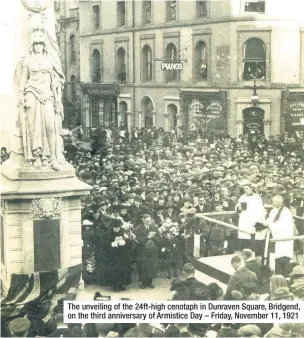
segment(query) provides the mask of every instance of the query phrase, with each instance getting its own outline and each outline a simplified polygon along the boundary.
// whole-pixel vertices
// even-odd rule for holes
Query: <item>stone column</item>
[[[142,120],[142,111],[138,111],[138,127],[139,129],[142,128],[142,123],[143,125]]]
[[[268,138],[271,134],[271,120],[269,119],[264,119],[264,133],[266,138]]]
[[[156,111],[154,110],[152,111],[153,117],[153,126],[157,125],[156,124]]]
[[[164,128],[167,133],[169,130],[169,115],[170,114],[166,113],[164,115]]]
[[[239,120],[239,118],[236,122],[236,137],[237,137],[241,134],[243,134],[243,120]]]
[[[128,111],[126,113],[127,119],[127,121],[128,131],[131,138],[132,126],[132,112]]]

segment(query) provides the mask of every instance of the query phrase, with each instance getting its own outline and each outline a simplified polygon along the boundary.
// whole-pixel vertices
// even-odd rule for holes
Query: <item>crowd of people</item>
[[[295,262],[289,256],[279,274],[275,274],[257,257],[263,255],[265,243],[265,228],[278,221],[284,208],[293,215],[304,216],[304,133],[299,133],[293,138],[286,136],[274,136],[267,139],[262,135],[232,137],[197,131],[187,133],[165,132],[161,128],[135,129],[130,136],[124,130],[100,128],[92,133],[92,149],[82,147],[82,133],[78,131],[77,138],[65,137],[65,157],[74,166],[78,178],[92,186],[91,194],[82,199],[83,275],[84,283],[110,287],[116,292],[122,291],[137,281],[142,289],[154,288],[153,279],[159,276],[171,279],[172,300],[284,300],[304,298],[304,268],[301,262]],[[54,318],[58,328],[43,334],[53,336],[86,336],[103,337],[107,336],[146,337],[304,337],[304,325],[280,324],[239,325],[231,323],[222,325],[196,324],[153,325],[147,324],[105,324],[65,325],[60,309]],[[213,256],[234,253],[231,264],[236,272],[231,278],[225,291],[216,283],[206,285],[195,278],[194,260],[196,256]],[[249,238],[242,236],[240,231],[198,218],[197,213],[219,212],[216,219],[228,224],[248,227],[244,214],[250,220],[254,214],[253,231],[257,243],[255,252],[249,249]],[[261,218],[250,211],[250,199],[261,206],[265,214]],[[304,234],[303,221],[296,221],[293,234]],[[280,205],[269,225],[268,214],[276,201]],[[298,254],[303,253],[303,243],[297,241],[291,250]],[[94,300],[105,300],[104,296],[96,294]],[[12,322],[10,332],[17,332]],[[195,246],[199,235],[199,249]],[[22,319],[25,329],[27,319]],[[275,268],[282,267],[282,260]]]

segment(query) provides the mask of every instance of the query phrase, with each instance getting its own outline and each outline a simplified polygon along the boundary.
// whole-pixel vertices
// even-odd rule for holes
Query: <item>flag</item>
[[[6,326],[12,319],[26,315],[28,311],[29,304],[35,304],[35,306],[40,307],[43,312],[42,318],[45,322],[52,317],[51,315],[59,299],[65,298],[71,288],[76,287],[79,283],[81,276],[82,268],[82,264],[81,264],[67,268],[48,272],[35,272],[31,274],[12,274],[10,286],[5,298],[1,301],[1,327]]]

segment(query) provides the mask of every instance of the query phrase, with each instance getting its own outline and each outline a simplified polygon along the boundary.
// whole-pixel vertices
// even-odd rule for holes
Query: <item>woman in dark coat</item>
[[[141,271],[142,284],[141,288],[145,289],[146,287],[153,288],[154,288],[153,283],[152,285],[153,278],[157,278],[158,268],[158,249],[156,245],[153,240],[148,240],[144,246],[142,254],[143,254],[142,258]]]
[[[130,251],[129,246],[132,245],[128,235],[125,230],[120,226],[124,225],[120,219],[113,219],[112,222],[111,227],[108,231],[105,238],[105,242],[107,250],[107,260],[108,282],[112,285],[115,292],[125,290],[125,286],[131,284],[131,274]]]
[[[96,281],[98,285],[102,286],[106,286],[111,285],[109,278],[108,269],[109,267],[108,262],[108,258],[109,252],[107,242],[107,234],[109,230],[112,220],[111,218],[104,215],[101,215],[96,223],[95,228],[94,254],[95,262],[95,267]]]

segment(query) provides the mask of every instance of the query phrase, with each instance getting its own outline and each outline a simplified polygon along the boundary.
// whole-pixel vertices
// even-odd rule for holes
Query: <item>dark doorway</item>
[[[254,107],[250,107],[243,110],[243,120],[244,118],[243,127],[243,131],[244,135],[247,134],[248,136],[252,136],[263,135],[264,133],[264,115],[265,113],[263,109]]]

